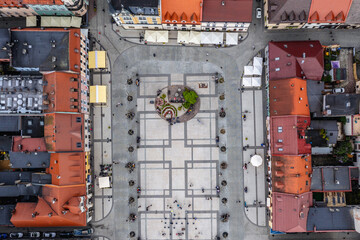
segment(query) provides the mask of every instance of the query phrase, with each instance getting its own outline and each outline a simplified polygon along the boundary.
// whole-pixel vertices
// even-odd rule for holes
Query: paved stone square
[[[216,144],[218,97],[213,76],[208,74],[187,75],[183,74],[171,74],[167,75],[146,75],[140,76],[140,85],[138,89],[137,106],[137,111],[139,118],[139,132],[141,139],[137,153],[139,173],[139,185],[141,192],[138,201],[140,235],[142,239],[212,239],[218,234],[218,220],[219,200],[216,190],[218,183],[219,150]],[[171,125],[156,113],[152,102],[155,98],[157,90],[174,84],[181,84],[193,88],[198,94],[201,100],[200,112],[188,122]],[[199,83],[207,84],[207,88],[199,88]]]

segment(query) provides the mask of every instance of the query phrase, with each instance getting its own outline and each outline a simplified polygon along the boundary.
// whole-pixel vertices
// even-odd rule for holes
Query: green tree
[[[196,92],[195,91],[186,89],[187,90],[183,91],[183,96],[186,102],[189,102],[191,105],[196,103],[198,96]]]
[[[339,141],[335,147],[334,146],[333,152],[339,160],[341,160],[345,162],[349,161],[352,157],[351,152],[352,154],[353,149],[352,145],[350,141]]]

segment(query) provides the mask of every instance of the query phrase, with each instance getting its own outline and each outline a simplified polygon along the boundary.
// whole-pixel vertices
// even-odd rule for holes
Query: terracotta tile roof
[[[308,22],[311,23],[344,23],[348,14],[353,0],[312,0],[310,9]]]
[[[73,114],[53,113],[45,114],[45,122],[44,133],[46,144],[47,150],[51,152],[66,151],[72,151],[79,152],[84,150],[84,119],[83,114]]]
[[[42,190],[42,197],[39,197],[38,203],[31,203],[25,202],[17,203],[15,211],[11,219],[12,224],[16,227],[43,227],[76,226],[86,226],[86,208],[81,207],[82,202],[86,201],[86,185],[59,186],[45,185]]]
[[[23,0],[0,0],[0,7],[21,7],[23,6],[22,1]]]
[[[312,192],[308,192],[300,195],[287,194],[283,193],[273,192],[272,195],[272,229],[276,231],[287,232],[306,232],[306,228],[309,209],[313,204]]]
[[[47,99],[43,101],[45,106],[46,104],[48,107],[44,112],[48,113],[55,112],[80,112],[79,106],[80,96],[81,91],[79,85],[80,87],[80,82],[79,75],[70,73],[60,72],[51,72],[53,73],[44,74],[44,78],[47,82],[47,85],[44,86],[43,90],[47,95]]]
[[[310,112],[308,101],[307,90],[307,81],[297,78],[289,78],[291,79],[274,80],[270,81],[269,88],[270,116],[294,115],[298,115],[309,116]]]
[[[310,175],[312,172],[311,155],[295,156],[283,155],[281,156],[277,155],[273,155],[271,160],[272,176],[272,191],[277,192],[289,193],[294,194],[300,194],[305,192],[309,192],[311,187],[311,179]]]
[[[162,23],[193,24],[200,24],[202,12],[202,0],[183,0],[179,1],[169,0],[161,0],[162,16]],[[182,16],[182,19],[180,20],[179,16]]]
[[[15,152],[43,152],[47,151],[44,138],[27,138],[29,137],[24,138],[21,136],[14,136],[12,140],[12,151]],[[21,146],[21,147],[19,146],[20,144]]]
[[[202,21],[205,22],[251,22],[252,20],[253,0],[204,0],[203,5],[203,10]]]
[[[311,80],[321,80],[324,70],[323,48],[319,41],[296,41],[288,42],[269,42],[269,76],[270,80],[274,80],[279,79],[295,77],[303,78]]]
[[[60,0],[22,0],[23,4],[38,5],[64,5],[64,3]]]
[[[50,167],[48,168],[48,172],[52,177],[52,184],[63,186],[61,185],[70,185],[85,184],[85,155],[84,151],[79,153],[52,153],[50,160]]]
[[[274,116],[270,118],[270,128],[271,148],[271,152],[274,156],[275,154],[282,155],[292,155],[311,154],[311,145],[306,143],[305,137],[305,133],[306,129],[310,126],[310,117],[306,116],[297,116],[294,115],[290,116]]]

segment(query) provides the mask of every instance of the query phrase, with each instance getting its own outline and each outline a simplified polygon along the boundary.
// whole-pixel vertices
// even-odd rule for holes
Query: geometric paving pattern
[[[140,238],[149,240],[168,239],[213,239],[217,235],[219,202],[216,191],[218,184],[219,168],[218,170],[219,151],[216,142],[218,107],[218,95],[213,76],[204,74],[171,74],[169,75],[141,75],[137,99],[137,116],[139,116],[139,130],[141,140],[137,150],[137,154],[141,192],[138,201]],[[156,91],[169,85],[182,85],[189,86],[197,92],[201,100],[200,111],[194,118],[187,122],[171,125],[160,117],[155,111],[153,102],[156,96]]]

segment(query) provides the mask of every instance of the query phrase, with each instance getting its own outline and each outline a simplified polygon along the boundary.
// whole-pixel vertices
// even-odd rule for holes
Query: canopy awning
[[[109,188],[111,186],[110,183],[110,178],[108,177],[100,177],[98,178],[99,184],[99,188]]]
[[[246,87],[251,87],[252,85],[252,78],[250,77],[243,77],[243,80],[242,85]]]
[[[156,37],[157,37],[156,41],[160,43],[168,43],[168,33],[170,32],[166,31],[157,31],[156,33]]]
[[[238,33],[231,33],[227,32],[226,35],[226,45],[238,45]]]
[[[97,69],[102,68],[106,68],[106,51],[90,51],[89,54],[89,69],[93,69],[95,68]]]
[[[96,86],[90,86],[90,103],[106,103],[107,101],[107,91],[106,86],[98,85],[94,85]]]
[[[261,77],[252,77],[252,81],[250,82],[252,82],[252,86],[255,87],[260,87],[261,85]]]
[[[200,44],[201,42],[201,33],[196,31],[190,31],[189,39],[189,43],[192,44]]]
[[[81,17],[67,16],[42,16],[41,19],[41,27],[71,27],[80,28],[81,24]]]
[[[263,63],[263,58],[259,57],[254,57],[253,62],[253,68],[254,66],[253,74],[256,75],[262,75]]]
[[[223,39],[224,35],[223,32],[211,32],[211,37],[213,44],[223,44]]]
[[[259,167],[263,162],[263,160],[261,156],[259,155],[254,155],[252,156],[250,161],[253,166],[255,167]]]
[[[82,19],[83,18],[79,17],[72,16],[71,19],[70,26],[72,27],[79,28],[81,27],[81,23]]]
[[[212,35],[211,37],[211,32],[201,32],[201,44],[212,44],[212,38],[211,40]]]
[[[244,66],[244,75],[253,75],[253,66]]]
[[[157,40],[157,34],[156,32],[158,31],[150,30],[146,30],[145,32],[144,39],[146,42],[150,42],[155,43]]]
[[[178,31],[177,43],[181,44],[185,44],[189,43],[190,32],[188,31]]]
[[[36,16],[27,16],[26,19],[26,27],[36,27],[37,25],[37,20]]]

